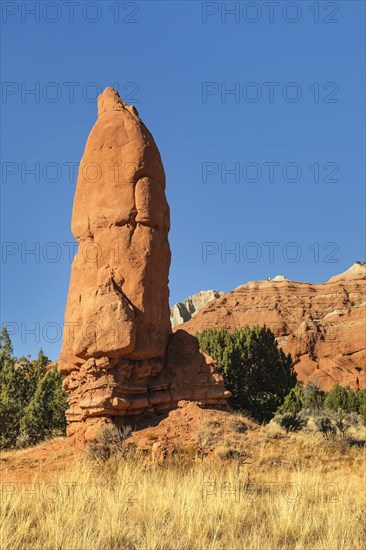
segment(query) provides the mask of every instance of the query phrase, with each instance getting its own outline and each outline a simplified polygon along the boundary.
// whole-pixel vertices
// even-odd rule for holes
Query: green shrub
[[[266,327],[247,327],[231,332],[224,329],[219,330],[209,329],[197,334],[201,348],[218,362],[217,370],[223,374],[226,388],[232,392],[230,403],[235,410],[247,413],[257,420],[262,421],[269,420],[274,414],[276,410],[283,402],[286,395],[296,385],[296,375],[290,355],[286,355],[278,346],[273,333]]]
[[[304,396],[304,391],[302,382],[297,382],[296,386],[290,390],[290,391],[286,396],[282,405],[278,409],[278,413],[281,414],[289,412],[290,413],[298,413],[302,410],[303,406]]]
[[[323,411],[342,411],[352,414],[359,414],[366,425],[366,389],[354,391],[348,387],[343,387],[337,384],[328,392],[320,390],[317,385],[309,382],[304,386],[303,382],[298,382],[294,388],[287,394],[282,405],[278,408],[277,413],[280,414],[287,412],[297,413],[305,411],[317,417],[322,415]]]
[[[329,409],[335,411],[339,410],[348,411],[348,404],[349,400],[348,389],[337,384],[336,384],[327,395],[324,402],[324,408]]]
[[[303,408],[307,410],[313,414],[319,414],[323,409],[324,405],[324,401],[326,397],[327,393],[321,390],[317,385],[311,382],[307,382],[304,388],[303,393]]]
[[[9,335],[5,326],[0,333],[0,448],[6,448],[14,446],[22,447],[39,441],[57,432],[64,433],[66,426],[65,414],[66,406],[66,395],[62,389],[62,379],[56,369],[47,373],[45,368],[49,361],[41,349],[36,361],[29,361],[25,356],[18,360],[13,355],[13,349]]]
[[[309,382],[305,385],[299,381],[294,388],[292,388],[285,398],[283,405],[278,409],[278,413],[283,413],[287,412],[298,413],[305,410],[313,414],[318,414],[322,411],[326,394],[324,391],[320,390],[316,384]]]
[[[66,428],[65,412],[67,407],[66,397],[61,387],[61,375],[54,369],[40,378],[35,391],[29,403],[25,409],[20,424],[20,430],[27,435],[31,444],[36,443],[52,435],[56,431],[64,432]]]

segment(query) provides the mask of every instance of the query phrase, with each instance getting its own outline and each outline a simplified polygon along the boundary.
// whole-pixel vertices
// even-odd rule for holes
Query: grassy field
[[[320,434],[306,433],[286,434],[273,424],[257,431],[254,439],[243,436],[249,455],[242,464],[236,459],[220,460],[213,455],[200,460],[190,447],[181,448],[176,456],[157,464],[136,455],[126,459],[114,458],[103,464],[78,457],[59,472],[56,464],[47,475],[35,474],[33,480],[28,482],[8,481],[3,475],[0,518],[2,550],[27,549],[91,550],[170,549],[226,549],[235,550],[292,549],[355,550],[363,548],[366,535],[365,488],[365,449],[336,442],[324,442]],[[0,454],[5,457],[10,472],[12,460],[22,460],[22,450]]]

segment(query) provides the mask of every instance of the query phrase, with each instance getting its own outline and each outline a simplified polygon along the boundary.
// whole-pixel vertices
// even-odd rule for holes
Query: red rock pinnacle
[[[193,400],[205,404],[223,404],[230,393],[225,391],[221,377],[214,372],[213,361],[199,351],[197,340],[182,330],[172,335],[170,321],[168,275],[171,255],[168,239],[170,223],[169,207],[165,195],[165,175],[159,152],[152,136],[140,119],[136,109],[125,104],[113,88],[107,88],[98,99],[98,119],[89,136],[79,170],[72,217],[72,230],[79,246],[73,263],[65,317],[64,339],[59,364],[60,373],[67,375],[63,386],[69,392],[68,435],[81,430],[88,438],[102,422],[111,422],[115,417],[156,412],[174,407],[180,399]]]

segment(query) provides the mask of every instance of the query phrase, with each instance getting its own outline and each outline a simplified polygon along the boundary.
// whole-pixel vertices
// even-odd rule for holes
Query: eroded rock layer
[[[266,325],[273,331],[279,344],[286,353],[291,353],[300,380],[316,383],[323,389],[328,390],[336,383],[356,389],[366,387],[366,265],[357,261],[351,268],[321,284],[302,283],[279,278],[268,281],[250,282],[209,303],[203,308],[189,321],[176,327],[194,334],[207,328],[226,328],[230,330],[248,325]]]
[[[199,351],[197,340],[183,331],[172,336],[170,322],[168,276],[170,261],[168,234],[170,223],[169,207],[165,195],[165,174],[158,149],[150,133],[140,119],[136,109],[125,104],[114,89],[108,87],[98,99],[98,119],[89,136],[79,170],[72,217],[72,231],[79,245],[73,264],[65,316],[64,339],[59,364],[60,373],[67,375],[63,386],[69,393],[68,434],[88,427],[96,425],[95,419],[109,420],[115,416],[134,415],[171,408],[181,399],[198,401],[204,404],[224,404],[227,396],[221,378],[215,374],[212,360]]]
[[[206,291],[201,291],[189,297],[185,300],[183,302],[179,302],[172,307],[170,311],[170,317],[171,323],[173,328],[178,325],[189,320],[201,309],[209,302],[218,298],[224,295],[224,292],[212,290]]]

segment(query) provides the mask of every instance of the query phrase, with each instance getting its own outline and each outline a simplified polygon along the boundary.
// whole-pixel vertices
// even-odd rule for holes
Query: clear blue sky
[[[365,5],[364,1],[319,2],[294,2],[289,9],[283,1],[270,13],[267,4],[242,2],[235,14],[224,13],[237,5],[233,2],[78,2],[72,15],[63,2],[3,2],[2,7],[2,236],[1,323],[11,323],[15,353],[36,355],[41,345],[52,360],[58,357],[61,341],[54,325],[62,325],[71,267],[67,244],[73,241],[70,229],[71,211],[76,177],[70,183],[67,164],[80,161],[88,133],[96,119],[95,89],[119,83],[122,98],[135,105],[159,146],[167,175],[167,193],[172,213],[170,291],[171,304],[203,289],[231,290],[244,282],[282,274],[299,281],[321,282],[365,258],[364,167],[364,65]],[[25,254],[26,249],[38,249],[39,257]],[[38,164],[39,176],[25,172]],[[225,255],[225,251],[236,248],[237,255]],[[24,6],[40,10],[33,16]],[[236,175],[224,172],[236,168]],[[37,335],[26,333],[33,328]]]

